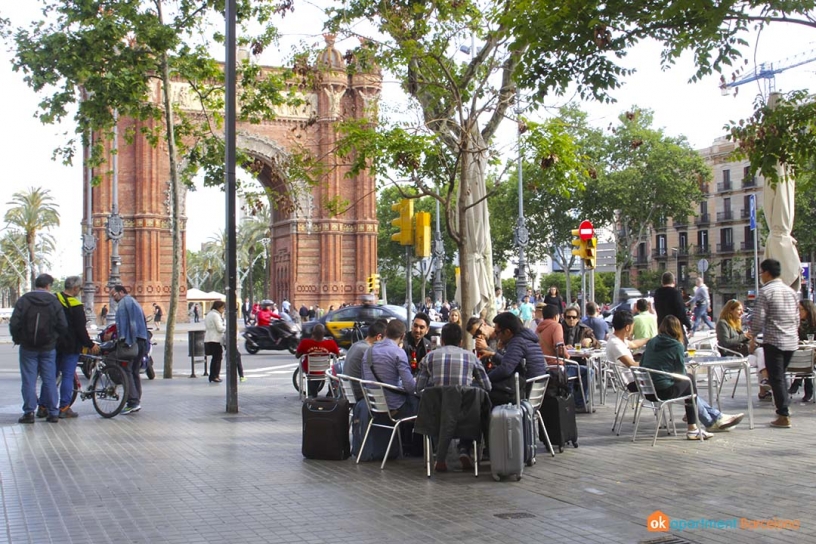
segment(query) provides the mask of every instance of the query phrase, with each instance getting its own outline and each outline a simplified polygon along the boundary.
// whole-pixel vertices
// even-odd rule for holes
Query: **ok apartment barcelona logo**
[[[800,520],[782,519],[778,518],[762,519],[737,518],[717,519],[670,519],[664,512],[657,510],[647,517],[647,531],[652,532],[680,531],[696,529],[731,529],[754,530],[798,530],[800,526]]]

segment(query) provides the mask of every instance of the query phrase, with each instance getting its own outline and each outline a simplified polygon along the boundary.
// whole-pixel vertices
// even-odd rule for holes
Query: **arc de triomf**
[[[347,169],[337,163],[332,150],[336,139],[335,124],[341,118],[362,118],[375,111],[383,80],[379,72],[349,74],[342,54],[334,48],[333,38],[327,37],[327,46],[317,60],[323,74],[321,80],[305,97],[305,106],[278,109],[276,118],[258,125],[238,124],[237,146],[262,165],[259,182],[277,192],[291,194],[290,188],[301,180],[276,180],[274,168],[292,148],[291,140],[294,127],[301,127],[312,118],[300,142],[329,166],[323,180],[309,191],[297,191],[301,195],[293,213],[272,208],[271,240],[270,297],[277,302],[287,299],[298,305],[319,305],[324,308],[347,301],[356,301],[366,290],[366,277],[376,271],[378,222],[376,216],[375,179],[367,172],[346,178]],[[121,119],[119,125],[119,212],[124,224],[124,232],[119,245],[121,281],[147,310],[155,303],[167,310],[170,298],[172,245],[168,200],[169,188],[169,162],[166,147],[152,147],[138,135],[131,144],[122,135],[130,128],[139,133],[139,125],[135,120]],[[93,234],[98,242],[92,257],[96,316],[108,299],[107,283],[111,264],[111,243],[106,241],[106,226],[111,207],[111,179],[107,174],[100,185],[92,189],[92,216]],[[183,265],[178,318],[186,320],[186,269]],[[339,199],[350,204],[344,213],[333,216],[327,209],[328,203]],[[184,83],[172,89],[175,104],[184,108]],[[182,250],[186,256],[186,229],[182,221]],[[157,100],[161,91],[158,83],[153,93]]]

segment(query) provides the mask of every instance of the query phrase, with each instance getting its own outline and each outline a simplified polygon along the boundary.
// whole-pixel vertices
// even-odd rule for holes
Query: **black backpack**
[[[53,343],[54,337],[54,311],[50,302],[36,299],[32,299],[24,317],[23,338],[23,344],[27,347],[37,348],[38,347],[45,347]]]

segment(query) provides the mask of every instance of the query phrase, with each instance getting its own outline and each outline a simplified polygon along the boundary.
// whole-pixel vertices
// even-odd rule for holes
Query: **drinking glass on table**
[[[689,357],[694,357],[696,354],[696,348],[690,347],[689,347],[687,351]]]
[[[811,343],[814,341],[814,334],[808,334],[807,336],[807,340],[810,344]]]

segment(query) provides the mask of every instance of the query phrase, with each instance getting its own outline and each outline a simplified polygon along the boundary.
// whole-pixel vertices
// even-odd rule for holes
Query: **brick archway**
[[[240,124],[237,128],[237,146],[263,165],[259,180],[277,194],[288,195],[295,200],[294,213],[273,207],[269,298],[279,302],[286,298],[296,304],[328,306],[356,300],[366,290],[365,278],[376,270],[378,229],[374,178],[366,171],[350,178],[346,167],[340,164],[332,152],[336,138],[335,125],[341,118],[374,118],[382,80],[379,73],[348,74],[343,56],[334,48],[332,38],[327,37],[327,47],[317,59],[323,76],[315,88],[303,93],[304,107],[278,107],[276,118],[256,125]],[[126,133],[139,134],[143,124],[151,128],[153,123],[121,119],[119,129],[119,206],[125,229],[119,247],[121,280],[146,309],[156,302],[166,310],[170,300],[172,245],[168,200],[169,188],[169,164],[166,148],[151,146],[138,135],[130,143],[123,138]],[[110,269],[110,243],[106,241],[105,228],[111,205],[111,181],[106,174],[101,185],[92,189],[92,224],[98,243],[93,258],[94,281],[96,314],[107,302],[107,281]],[[299,130],[300,144],[322,159],[326,173],[317,185],[308,188],[303,180],[285,179],[273,174],[295,145],[291,135]],[[182,82],[174,82],[171,92],[178,107],[185,108],[187,87]],[[183,266],[178,318],[186,319],[186,266]],[[329,214],[328,205],[337,200],[348,202],[348,208],[339,215]],[[186,255],[186,208],[182,225],[182,251]],[[159,98],[161,90],[157,83],[154,96]]]

